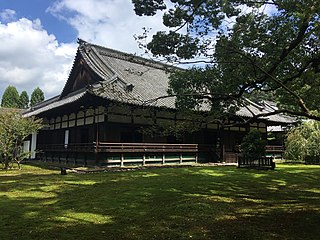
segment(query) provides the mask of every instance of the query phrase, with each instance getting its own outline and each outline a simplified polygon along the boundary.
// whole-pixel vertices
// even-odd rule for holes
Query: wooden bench
[[[275,169],[275,162],[273,162],[273,158],[271,157],[262,157],[258,159],[253,160],[244,158],[242,156],[238,156],[238,167],[241,168],[245,168],[264,169]]]

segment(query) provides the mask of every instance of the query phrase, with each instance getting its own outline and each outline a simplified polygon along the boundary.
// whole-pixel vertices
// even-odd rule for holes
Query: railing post
[[[181,165],[182,163],[182,159],[183,161],[182,156],[182,145],[179,145],[179,151],[180,149],[179,154],[179,159]]]
[[[146,155],[144,153],[143,155],[143,160],[142,165],[145,166]]]
[[[124,165],[124,155],[125,154],[121,153],[121,164],[120,162],[122,168]]]

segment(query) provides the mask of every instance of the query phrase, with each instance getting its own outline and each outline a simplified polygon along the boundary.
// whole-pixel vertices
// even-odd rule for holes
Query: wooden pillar
[[[58,155],[58,163],[60,164],[61,163],[61,159],[60,156],[61,152],[59,150]]]
[[[95,143],[95,147],[94,145],[95,149],[94,153],[95,155],[95,163],[97,164],[99,160],[98,160],[99,144],[99,126],[98,122],[96,123],[95,124],[96,132]],[[94,114],[94,121],[96,117]]]
[[[29,158],[34,159],[35,159],[36,155],[37,141],[37,133],[32,133],[31,138],[31,150],[30,148],[31,153],[31,157]]]
[[[218,128],[220,141],[219,145],[220,149],[220,160],[224,162],[225,160],[225,138],[224,127],[220,124],[219,123]]]

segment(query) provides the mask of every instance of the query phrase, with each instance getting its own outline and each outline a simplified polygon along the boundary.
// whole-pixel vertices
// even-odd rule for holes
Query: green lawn
[[[320,239],[320,166],[289,165],[278,164],[275,171],[265,171],[241,169],[234,167],[195,167],[154,169],[126,172],[60,175],[59,171],[42,169],[32,166],[24,166],[21,171],[0,171],[0,240],[13,239],[60,239],[208,239]]]

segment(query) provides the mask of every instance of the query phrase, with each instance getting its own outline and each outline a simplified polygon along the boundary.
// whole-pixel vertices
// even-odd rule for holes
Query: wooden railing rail
[[[95,145],[97,146],[97,150],[101,152],[197,152],[198,150],[198,144],[174,144],[152,143],[111,143],[99,142],[99,143]]]
[[[78,143],[74,144],[45,144],[39,145],[37,146],[37,150],[48,151],[60,151],[58,152],[65,151],[85,152],[92,152],[94,151],[94,147],[93,143]]]
[[[175,144],[153,143],[121,143],[95,142],[90,143],[85,143],[63,144],[50,144],[38,145],[38,150],[53,152],[55,151],[60,152],[95,152],[113,152],[117,153],[132,152],[159,152],[157,153],[166,152],[177,152],[181,153],[194,152],[206,152],[213,151],[215,148],[211,145],[186,144]]]

